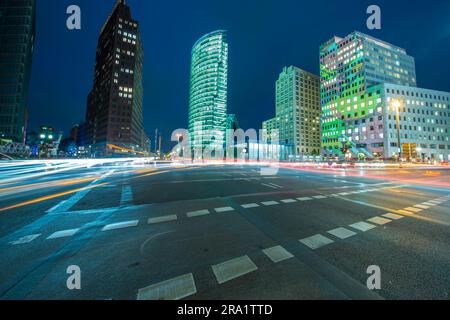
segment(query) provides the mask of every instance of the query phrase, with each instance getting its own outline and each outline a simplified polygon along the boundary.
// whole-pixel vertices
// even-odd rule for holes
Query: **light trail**
[[[100,183],[102,184],[98,184],[81,188],[74,189],[67,191],[50,195],[41,197],[31,200],[23,202],[9,206],[2,208],[0,208],[0,212],[1,212],[33,204],[60,197],[70,194],[72,194],[83,190],[95,188],[101,186],[108,184],[106,183]]]

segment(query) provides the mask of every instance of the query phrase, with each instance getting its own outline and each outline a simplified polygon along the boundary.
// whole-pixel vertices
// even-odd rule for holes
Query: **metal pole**
[[[399,121],[400,123],[399,114],[399,108],[401,107],[397,107],[396,110],[396,117],[397,135],[397,139],[399,155],[398,159],[399,163],[401,163],[402,151],[400,137],[400,128]]]

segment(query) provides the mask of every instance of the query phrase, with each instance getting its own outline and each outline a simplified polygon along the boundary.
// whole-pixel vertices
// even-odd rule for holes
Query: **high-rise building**
[[[93,88],[88,97],[86,117],[86,131],[87,144],[92,146],[92,152],[100,156],[123,152],[133,153],[133,151],[141,152],[148,139],[143,128],[143,87],[142,82],[143,50],[138,22],[132,18],[130,7],[126,5],[124,0],[119,0],[115,6],[112,13],[104,24],[98,40]]]
[[[267,121],[263,122],[263,127],[269,135],[274,129],[278,129],[279,140],[281,144],[285,145],[290,154],[291,158],[305,156],[316,155],[320,155],[320,104],[319,77],[313,74],[294,66],[284,67],[276,83],[276,117]]]
[[[370,123],[374,127],[383,126],[382,111],[381,90],[370,90],[374,86],[384,83],[390,83],[403,86],[416,87],[416,75],[414,58],[408,55],[406,50],[358,32],[354,32],[344,38],[334,37],[320,47],[321,106],[322,110],[322,153],[328,157],[342,156],[347,149],[347,144],[351,143],[347,136],[347,131],[363,123]],[[359,152],[372,158],[373,154],[370,146],[381,143],[380,138],[369,139],[359,143]]]
[[[28,108],[28,95],[35,36],[35,0],[1,0],[0,3],[0,137],[2,138],[20,142],[24,142],[26,135],[27,118]]]
[[[219,30],[207,34],[201,37],[194,45],[192,49],[191,56],[190,92],[189,105],[189,133],[190,145],[196,157],[200,157],[206,147],[216,150],[224,148],[227,119],[228,53],[228,45],[226,31]]]

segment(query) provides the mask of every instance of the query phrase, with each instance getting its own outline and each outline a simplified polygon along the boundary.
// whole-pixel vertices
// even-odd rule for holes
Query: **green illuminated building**
[[[207,147],[216,149],[220,149],[224,148],[227,119],[227,92],[228,70],[228,47],[226,31],[219,30],[207,34],[201,37],[194,45],[192,49],[191,58],[190,92],[189,107],[189,135],[191,148],[196,152],[196,157],[200,157],[198,152],[203,150]]]
[[[320,47],[321,108],[322,144],[322,154],[326,157],[342,157],[345,151],[351,152],[353,157],[360,155],[371,158],[383,152],[384,143],[382,133],[384,128],[383,101],[383,92],[377,85],[385,83],[411,87],[416,87],[416,78],[414,58],[408,55],[405,50],[388,43],[358,32],[353,32],[344,38],[334,37]],[[351,135],[356,132],[360,134],[357,141]]]

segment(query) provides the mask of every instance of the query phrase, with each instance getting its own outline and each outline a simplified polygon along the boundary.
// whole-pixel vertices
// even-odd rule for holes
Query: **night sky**
[[[334,35],[344,36],[355,30],[360,31],[404,48],[416,59],[418,86],[437,90],[450,91],[450,0],[421,1],[327,0],[312,1],[290,0],[128,0],[134,18],[139,21],[144,48],[144,124],[147,132],[152,138],[155,128],[161,129],[166,144],[173,129],[187,128],[190,57],[190,50],[195,41],[204,34],[217,29],[227,29],[230,46],[229,65],[229,94],[228,113],[236,113],[242,128],[260,128],[262,121],[274,116],[275,82],[283,66],[294,65],[311,72],[319,73],[319,46]],[[68,133],[73,124],[82,122],[85,116],[86,98],[92,86],[97,39],[101,28],[113,8],[115,0],[37,0],[37,25],[30,93],[30,130],[34,129],[43,124],[54,126],[56,130]],[[69,31],[66,27],[66,8],[72,4],[80,5],[82,13],[82,30]],[[382,29],[371,31],[366,28],[366,8],[372,4],[380,5],[382,12]]]

